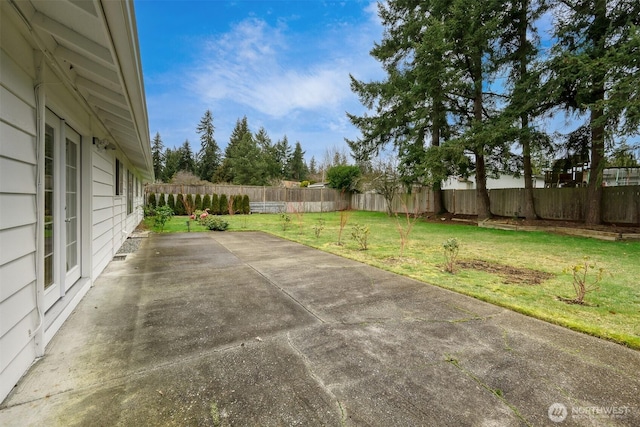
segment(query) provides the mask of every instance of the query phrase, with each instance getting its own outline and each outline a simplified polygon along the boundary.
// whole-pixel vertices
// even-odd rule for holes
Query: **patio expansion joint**
[[[263,278],[269,283],[280,291],[311,315],[323,324],[327,322],[317,314],[296,298],[282,287],[272,280],[258,269],[249,263],[245,263],[245,264]]]

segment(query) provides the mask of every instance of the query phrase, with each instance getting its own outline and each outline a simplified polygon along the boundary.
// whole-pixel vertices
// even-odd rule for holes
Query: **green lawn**
[[[442,224],[419,221],[415,223],[402,257],[400,255],[400,237],[397,220],[380,213],[350,212],[342,234],[342,245],[337,245],[340,220],[340,212],[298,215],[291,214],[287,230],[283,230],[283,221],[280,215],[246,215],[224,216],[230,223],[229,231],[259,230],[441,287],[449,289],[553,323],[617,342],[640,350],[640,242],[612,242],[576,237],[563,236],[540,232],[520,232],[486,229],[473,226]],[[442,243],[449,238],[456,238],[460,245],[459,261],[483,260],[490,263],[551,273],[551,277],[536,285],[509,283],[501,275],[469,268],[458,269],[454,275],[445,271]],[[606,271],[598,291],[588,294],[586,298],[587,305],[567,304],[556,297],[574,298],[571,274],[564,270],[582,261],[585,255]],[[350,237],[355,224],[369,227],[368,250],[361,250],[357,242]],[[187,217],[174,217],[165,227],[166,232],[185,232]],[[325,222],[318,239],[313,228],[318,226],[319,221]],[[195,222],[191,221],[191,231],[205,230]],[[407,222],[401,218],[400,224]]]

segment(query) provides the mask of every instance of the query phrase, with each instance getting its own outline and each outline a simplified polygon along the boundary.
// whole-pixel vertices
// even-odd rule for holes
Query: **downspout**
[[[35,146],[36,162],[36,210],[37,214],[36,225],[36,250],[35,259],[36,283],[35,287],[36,303],[36,310],[38,314],[38,324],[33,334],[35,335],[34,339],[36,356],[40,357],[44,355],[44,332],[43,328],[44,320],[44,312],[42,306],[44,299],[44,189],[44,177],[45,171],[44,158],[45,136],[45,105],[44,70],[45,63],[44,56],[41,51],[36,51],[34,55],[34,60],[36,67],[36,79],[34,89],[36,108],[36,142]]]

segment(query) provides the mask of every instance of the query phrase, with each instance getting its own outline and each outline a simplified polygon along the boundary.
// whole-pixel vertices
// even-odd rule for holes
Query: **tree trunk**
[[[602,210],[602,175],[604,167],[604,125],[594,125],[594,122],[601,119],[603,115],[602,109],[594,107],[591,111],[590,124],[591,122],[591,136],[592,140],[590,170],[589,178],[587,188],[587,200],[585,218],[586,225],[596,225],[602,222],[601,214]]]
[[[484,155],[482,153],[484,148],[478,143],[476,143],[475,155],[476,169],[476,184],[477,200],[476,205],[478,216],[478,220],[481,221],[491,217],[489,195],[486,186],[486,171]],[[482,87],[483,83],[482,64],[481,52],[477,52],[474,58],[474,99],[474,121],[478,123],[482,122],[483,116],[483,104]]]
[[[445,212],[444,201],[444,192],[441,187],[441,183],[439,181],[438,183],[434,183],[432,187],[434,199],[434,213],[437,215]]]
[[[525,189],[524,190],[524,215],[527,220],[533,220],[537,219],[537,215],[535,211],[535,207],[533,193],[533,186],[531,158],[531,144],[529,131],[529,116],[527,112],[521,113],[521,135],[520,139],[523,152],[523,168]],[[527,17],[528,5],[528,0],[522,0],[521,5],[518,27],[518,44],[519,66],[520,82],[526,82],[528,71],[527,69],[528,61],[526,49],[527,43],[527,33],[528,21]]]
[[[489,195],[486,186],[486,170],[485,165],[484,156],[475,152],[476,170],[476,180],[477,202],[478,221],[482,221],[491,217]]]
[[[590,114],[591,144],[591,154],[590,171],[587,189],[587,203],[585,217],[585,223],[589,225],[601,224],[602,220],[601,214],[602,200],[602,175],[604,167],[605,137],[605,122],[603,118],[604,113],[602,103],[605,99],[605,88],[604,83],[607,72],[601,67],[593,71],[592,80],[592,96]],[[593,55],[597,58],[601,58],[604,54],[605,49],[606,29],[608,25],[606,0],[596,0],[593,10],[594,18],[593,29],[590,33],[590,38],[597,49]]]

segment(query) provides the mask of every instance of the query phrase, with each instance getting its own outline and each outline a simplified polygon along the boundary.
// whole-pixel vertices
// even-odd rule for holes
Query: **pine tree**
[[[308,170],[307,166],[304,161],[304,156],[305,152],[302,149],[300,142],[296,142],[294,151],[290,159],[289,165],[289,169],[291,172],[291,178],[297,181],[301,181],[306,179],[308,174]]]
[[[199,179],[209,181],[213,179],[214,174],[220,165],[221,161],[221,155],[220,150],[214,138],[214,134],[215,128],[213,124],[213,117],[211,111],[207,110],[201,120],[196,130],[200,136],[201,148],[198,155],[198,161],[197,168]]]
[[[246,115],[242,119],[238,119],[230,137],[229,143],[225,149],[224,159],[214,174],[214,182],[221,182],[230,183],[235,182],[236,171],[234,169],[234,160],[243,156],[243,153],[238,148],[245,135],[251,136]]]
[[[226,195],[227,194],[221,194],[219,198],[219,204],[218,213],[224,215],[229,213],[228,208],[228,199]]]
[[[164,154],[165,164],[162,173],[162,182],[170,182],[173,177],[179,170],[180,158],[180,154],[178,150],[173,150],[167,147]]]
[[[275,145],[275,160],[278,166],[279,170],[279,174],[282,179],[291,179],[291,172],[289,166],[290,158],[292,154],[292,150],[286,135],[284,135],[283,139],[278,141]]]
[[[194,157],[189,141],[186,139],[182,146],[178,149],[179,156],[178,171],[184,171],[194,173],[195,169],[195,162]]]
[[[547,63],[547,69],[550,77],[546,86],[549,100],[584,118],[589,131],[590,151],[590,171],[587,189],[587,200],[585,218],[586,224],[599,224],[602,220],[602,175],[605,164],[605,149],[607,140],[617,136],[637,135],[640,125],[640,68],[638,64],[638,47],[640,43],[640,2],[635,1],[591,0],[566,0],[557,5],[554,37],[557,41],[552,50],[552,54]]]
[[[281,179],[281,167],[279,166],[276,149],[266,131],[264,128],[260,128],[255,136],[255,140],[258,147],[260,149],[266,180]]]
[[[175,214],[176,212],[176,208],[175,197],[173,194],[169,194],[167,198],[167,206],[169,206],[172,210]]]
[[[162,180],[164,163],[164,155],[163,151],[164,147],[159,133],[157,132],[155,136],[152,141],[152,157],[154,173],[156,180]]]
[[[211,197],[209,194],[205,194],[202,200],[202,205],[201,209],[204,211],[208,209],[211,210]]]
[[[200,194],[196,194],[194,204],[194,210],[203,210],[203,202],[202,197]]]
[[[217,215],[221,214],[220,207],[220,203],[218,194],[214,193],[211,198],[211,213]]]
[[[162,207],[166,205],[165,193],[161,193],[158,199],[157,203],[157,207]]]

